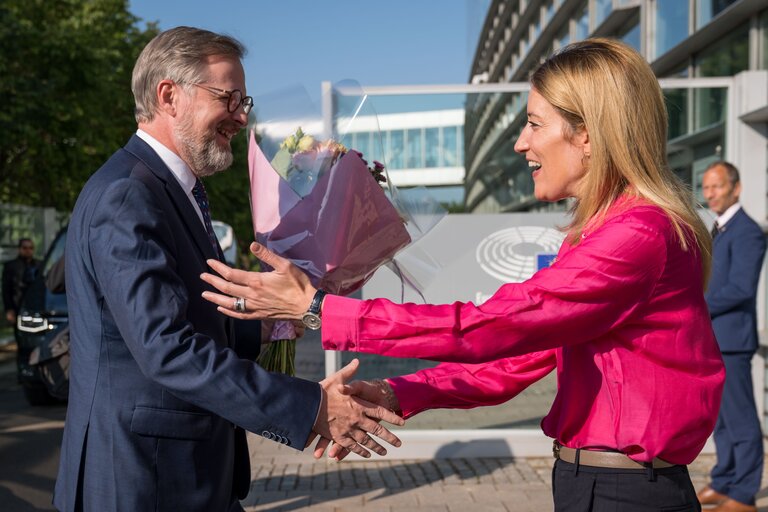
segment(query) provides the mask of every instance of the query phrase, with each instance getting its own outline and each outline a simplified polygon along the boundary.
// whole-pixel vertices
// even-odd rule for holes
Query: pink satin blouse
[[[703,296],[701,260],[696,246],[683,251],[668,217],[658,207],[620,199],[608,213],[604,222],[592,230],[586,229],[579,244],[563,243],[555,262],[525,282],[504,285],[482,305],[458,302],[448,305],[396,304],[384,299],[363,301],[327,295],[323,308],[323,346],[327,349],[374,353],[395,357],[410,357],[449,362],[415,374],[389,379],[406,417],[432,408],[467,408],[504,402],[557,367],[558,390],[551,410],[541,423],[544,433],[570,448],[616,449],[643,463],[657,457],[671,463],[688,464],[697,456],[715,426],[725,373]]]

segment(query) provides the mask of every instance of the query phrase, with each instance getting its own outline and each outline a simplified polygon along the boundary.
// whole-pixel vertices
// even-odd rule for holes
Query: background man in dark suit
[[[759,225],[746,214],[739,203],[741,187],[738,170],[729,162],[716,162],[708,168],[703,177],[703,193],[711,210],[718,215],[713,231],[713,269],[705,297],[709,308],[715,333],[726,365],[726,378],[721,407],[714,435],[717,453],[717,463],[711,473],[711,484],[698,493],[701,504],[719,504],[715,511],[755,511],[755,497],[760,487],[763,464],[763,449],[762,432],[756,409],[751,373],[751,360],[758,347],[756,300],[757,285],[766,249],[765,237]]]
[[[395,414],[341,393],[337,387],[354,373],[354,365],[319,384],[263,371],[252,360],[260,343],[258,327],[250,329],[251,339],[235,339],[236,325],[200,296],[207,286],[198,276],[208,269],[205,259],[222,257],[210,223],[210,211],[200,178],[227,169],[232,163],[230,140],[245,126],[253,100],[245,95],[245,78],[241,63],[244,47],[232,38],[189,27],[180,27],[161,33],[146,46],[135,65],[132,82],[139,131],[90,178],[78,198],[68,230],[66,256],[66,285],[71,333],[70,395],[54,501],[56,508],[68,511],[213,511],[242,510],[239,501],[249,491],[250,475],[245,429],[302,450],[315,433],[367,456],[366,448],[384,452],[367,432],[395,444],[400,442],[375,420],[401,421]]]
[[[28,284],[34,277],[34,273],[41,262],[33,257],[35,247],[33,241],[28,238],[21,238],[18,244],[18,254],[16,258],[5,262],[2,277],[2,292],[6,321],[11,325],[15,324],[22,296]]]

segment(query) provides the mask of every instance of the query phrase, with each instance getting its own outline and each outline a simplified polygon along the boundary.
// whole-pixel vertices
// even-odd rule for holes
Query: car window
[[[66,242],[66,230],[62,230],[57,236],[51,246],[44,262],[43,273],[44,276],[48,274],[52,266],[63,256]]]

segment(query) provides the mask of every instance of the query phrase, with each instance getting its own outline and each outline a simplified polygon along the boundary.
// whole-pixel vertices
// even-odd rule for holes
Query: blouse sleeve
[[[323,345],[325,349],[365,352],[395,357],[408,357],[468,363],[475,363],[581,343],[597,338],[619,325],[648,300],[664,269],[667,252],[666,233],[671,229],[663,213],[646,208],[644,213],[626,213],[610,219],[569,251],[561,251],[562,257],[550,267],[540,271],[526,282],[503,285],[491,298],[481,305],[457,302],[449,305],[396,304],[383,298],[364,301],[329,295],[323,307]]]
[[[500,404],[513,398],[529,386],[550,373],[556,364],[556,350],[540,352],[478,364],[445,363],[408,375],[387,379],[398,399],[404,419],[426,410],[443,408],[463,409]]]

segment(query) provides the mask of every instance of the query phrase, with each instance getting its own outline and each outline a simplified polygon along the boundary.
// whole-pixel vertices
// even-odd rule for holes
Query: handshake
[[[390,386],[383,380],[349,382],[359,367],[359,361],[355,359],[336,373],[320,382],[322,393],[322,400],[319,412],[313,428],[313,432],[307,443],[307,447],[319,436],[313,454],[315,458],[320,458],[328,449],[328,456],[339,461],[344,459],[351,451],[365,458],[371,457],[369,449],[380,455],[386,455],[387,451],[374,437],[381,439],[396,447],[401,445],[401,440],[381,424],[382,420],[397,426],[405,425],[403,418],[397,414],[399,403]]]

